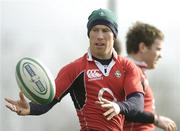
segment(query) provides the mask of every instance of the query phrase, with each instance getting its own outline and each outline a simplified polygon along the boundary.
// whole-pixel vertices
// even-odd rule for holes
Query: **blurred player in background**
[[[113,47],[119,56],[122,52],[122,44],[119,38],[117,38],[114,40],[114,44]]]
[[[123,131],[124,115],[130,114],[135,115],[134,113],[143,111],[144,104],[144,100],[143,89],[141,82],[141,77],[137,67],[133,62],[125,58],[118,56],[113,46],[118,34],[118,28],[116,16],[114,15],[112,11],[105,9],[99,9],[92,12],[88,19],[87,27],[90,46],[87,52],[81,57],[67,65],[62,68],[58,74],[55,81],[56,85],[56,94],[54,100],[50,104],[42,105],[36,104],[31,102],[27,103],[22,93],[20,93],[20,100],[16,101],[8,98],[4,98],[7,102],[7,108],[15,112],[19,115],[40,115],[48,111],[66,95],[67,95],[69,92],[74,103],[81,127],[80,131]]]
[[[153,93],[148,81],[145,70],[150,69],[155,69],[156,65],[158,61],[161,57],[161,51],[163,44],[164,39],[164,35],[160,30],[153,26],[145,23],[140,22],[136,22],[132,27],[130,27],[128,33],[127,31],[126,40],[126,45],[128,56],[128,58],[132,60],[138,66],[140,71],[142,75],[141,82],[143,86],[143,89],[145,93],[144,98],[144,112],[140,112],[135,115],[136,116],[128,115],[126,116],[126,120],[124,128],[124,131],[154,131],[156,126],[164,130],[165,131],[175,131],[176,129],[176,125],[174,121],[167,117],[159,115],[154,112],[155,107],[154,102],[154,98]]]

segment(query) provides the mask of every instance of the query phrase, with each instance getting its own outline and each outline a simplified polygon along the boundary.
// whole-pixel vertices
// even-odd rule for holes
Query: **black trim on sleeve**
[[[121,111],[121,113],[125,115],[127,121],[133,122],[148,123],[154,123],[154,114],[150,112],[146,112],[142,110],[144,110],[144,97],[142,93],[134,93],[132,94],[131,94],[127,96],[127,100],[124,102],[120,103],[120,102],[118,103],[120,107]]]
[[[132,116],[126,116],[126,120],[132,122],[149,123],[154,123],[154,118],[155,120],[154,115],[154,114],[150,112],[144,112],[146,111],[142,112],[138,112],[136,115]]]
[[[57,101],[59,100],[55,99],[50,103],[48,104],[44,104],[42,105],[30,102],[29,104],[30,106],[30,115],[39,115],[43,114],[47,112],[57,103],[59,102]]]

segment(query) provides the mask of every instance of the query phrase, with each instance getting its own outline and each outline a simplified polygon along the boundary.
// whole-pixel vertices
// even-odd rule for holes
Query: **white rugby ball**
[[[27,98],[31,100],[33,102],[39,104],[47,104],[51,102],[54,98],[55,94],[55,82],[53,77],[49,70],[39,61],[32,58],[24,57],[26,58],[23,58],[17,63],[16,68],[16,77],[17,83],[19,87]]]

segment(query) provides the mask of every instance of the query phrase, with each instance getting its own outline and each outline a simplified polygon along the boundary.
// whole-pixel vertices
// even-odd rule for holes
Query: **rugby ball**
[[[28,99],[29,99],[33,102],[39,104],[46,104],[50,103],[53,99],[55,95],[55,82],[53,77],[49,70],[39,61],[32,58],[25,57],[18,61],[17,65],[16,66],[16,80],[18,85],[20,89]]]

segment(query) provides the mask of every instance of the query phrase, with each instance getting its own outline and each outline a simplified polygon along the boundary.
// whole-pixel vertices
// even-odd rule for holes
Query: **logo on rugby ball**
[[[41,81],[41,77],[37,74],[35,73],[36,67],[34,66],[30,63],[26,63],[24,64],[22,69],[23,69],[24,76],[27,76],[27,80],[29,77],[29,81],[33,82],[36,86],[38,88],[34,88],[34,90],[43,95],[44,94],[47,92],[47,85],[43,85],[47,83],[43,81],[43,78]]]

